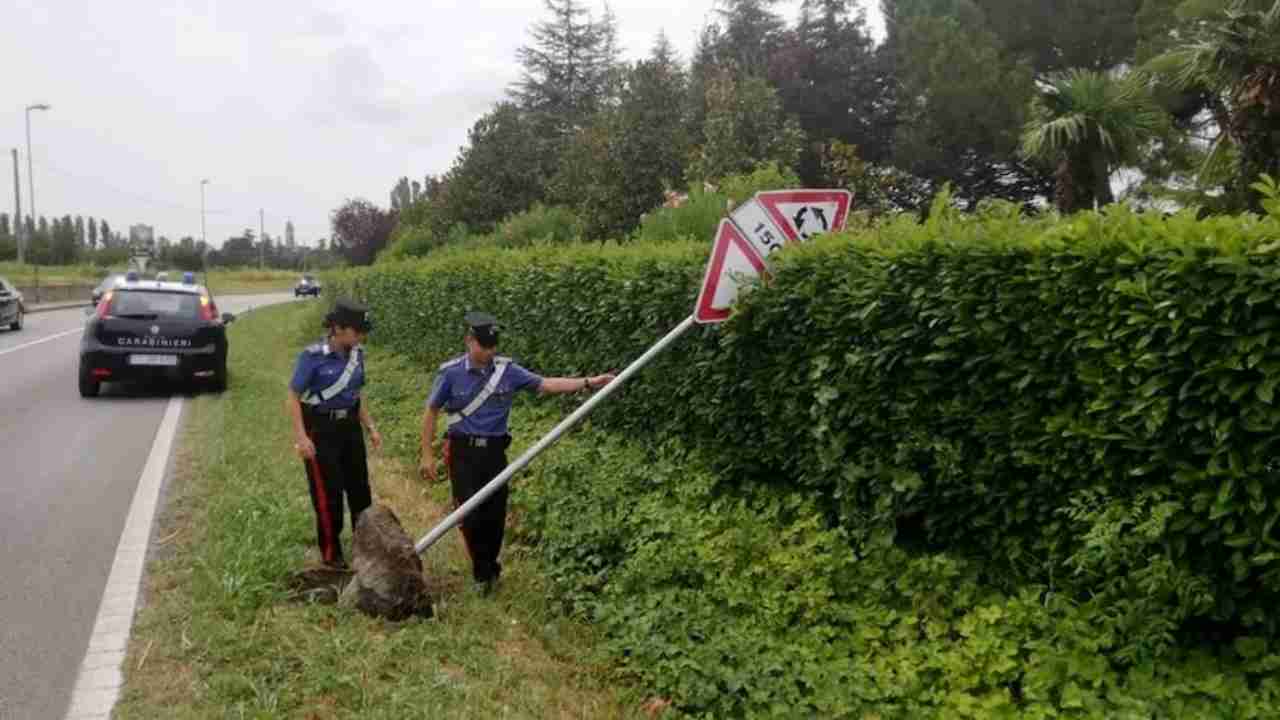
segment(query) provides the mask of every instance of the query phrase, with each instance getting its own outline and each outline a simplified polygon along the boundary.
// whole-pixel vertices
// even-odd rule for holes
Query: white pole
[[[693,326],[695,322],[695,316],[691,315],[651,347],[599,392],[594,395],[567,417],[481,489],[433,528],[415,544],[415,551],[420,554],[441,538],[446,532],[460,523],[464,517],[493,494],[513,476],[529,464],[536,456],[549,447],[624,383]]]

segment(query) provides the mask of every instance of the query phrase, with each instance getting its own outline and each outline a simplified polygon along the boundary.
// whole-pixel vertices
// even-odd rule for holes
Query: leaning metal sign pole
[[[718,323],[727,319],[729,306],[735,301],[740,280],[768,274],[768,256],[785,244],[804,242],[820,232],[837,231],[843,227],[852,198],[847,190],[790,190],[760,193],[737,208],[730,218],[721,220],[694,312],[622,371],[615,379],[590,398],[471,497],[440,522],[415,544],[415,551],[421,554],[525,467],[539,454],[553,444],[608,397],[697,323]],[[818,225],[810,224],[807,218],[819,218]]]

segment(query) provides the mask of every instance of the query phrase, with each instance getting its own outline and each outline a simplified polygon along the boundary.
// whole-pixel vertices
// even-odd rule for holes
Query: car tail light
[[[108,290],[102,297],[97,307],[97,317],[100,319],[105,319],[109,314],[111,305],[113,298],[113,293]]]
[[[92,376],[96,378],[103,378],[110,377],[112,373],[110,369],[92,369]]]
[[[211,299],[206,295],[200,296],[200,313],[203,320],[210,322],[219,322],[217,308]]]

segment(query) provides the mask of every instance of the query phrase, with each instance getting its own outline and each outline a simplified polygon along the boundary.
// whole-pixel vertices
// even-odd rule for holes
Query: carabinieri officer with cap
[[[381,447],[382,440],[359,393],[366,379],[362,344],[372,326],[367,308],[347,299],[339,299],[324,319],[329,334],[324,341],[308,347],[300,353],[290,382],[286,405],[293,424],[295,448],[304,461],[316,522],[318,540],[323,562],[332,567],[346,568],[340,541],[343,524],[343,497],[345,493],[353,530],[360,514],[372,504],[362,426],[367,430],[375,451]]]
[[[602,387],[614,379],[613,373],[581,378],[542,377],[497,354],[499,327],[493,315],[472,311],[465,316],[467,352],[440,365],[427,401],[423,421],[420,470],[425,480],[436,481],[437,473],[433,442],[436,435],[437,418],[442,408],[446,413],[447,432],[443,450],[454,500],[460,506],[507,467],[506,449],[510,444],[508,421],[515,393],[524,389],[543,395],[569,393]],[[473,576],[483,594],[491,593],[503,569],[498,560],[503,540],[509,489],[504,485],[462,520],[461,531],[473,565]]]

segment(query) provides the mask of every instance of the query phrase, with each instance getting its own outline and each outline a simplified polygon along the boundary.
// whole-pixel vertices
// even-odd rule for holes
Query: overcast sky
[[[118,232],[137,222],[155,225],[157,235],[200,237],[200,180],[206,177],[207,238],[215,246],[248,226],[257,231],[260,207],[268,234],[282,236],[285,220],[292,219],[300,242],[329,236],[328,213],[350,197],[365,197],[384,207],[395,179],[447,171],[469,128],[520,75],[514,51],[528,40],[528,27],[546,16],[541,0],[277,2],[269,0],[0,0],[0,149],[0,209],[13,214],[12,147],[20,150],[24,214],[30,212],[26,171],[24,107],[48,102],[50,112],[31,112],[36,211],[43,215],[81,214],[106,219]],[[665,30],[687,61],[700,28],[712,17],[713,0],[613,0],[626,59],[645,57],[658,30]],[[792,23],[800,0],[779,4],[777,8]],[[875,0],[863,0],[878,35],[880,24]]]

